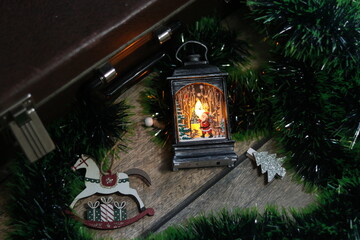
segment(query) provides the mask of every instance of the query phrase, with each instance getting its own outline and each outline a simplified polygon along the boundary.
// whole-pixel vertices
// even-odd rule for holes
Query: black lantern
[[[188,41],[180,46],[176,53],[176,57],[181,63],[182,61],[178,56],[179,52],[186,44],[191,43],[200,45],[205,48],[204,60],[200,60],[200,54],[193,54],[188,56],[188,61],[183,64],[184,66],[176,69],[171,77],[166,78],[171,81],[171,87],[173,102],[174,130],[175,142],[173,145],[174,150],[173,169],[200,167],[219,166],[226,165],[232,168],[237,159],[237,156],[234,151],[234,141],[230,139],[230,128],[228,118],[226,83],[227,74],[220,71],[218,67],[214,66],[208,64],[207,55],[208,48],[202,43],[195,41]]]

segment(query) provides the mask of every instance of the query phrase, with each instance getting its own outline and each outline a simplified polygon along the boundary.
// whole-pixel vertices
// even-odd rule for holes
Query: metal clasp
[[[39,159],[48,153],[55,149],[55,145],[52,140],[35,110],[31,94],[28,94],[26,97],[1,114],[1,118],[5,124],[8,124],[14,135],[19,144],[23,150],[28,159],[33,162]]]

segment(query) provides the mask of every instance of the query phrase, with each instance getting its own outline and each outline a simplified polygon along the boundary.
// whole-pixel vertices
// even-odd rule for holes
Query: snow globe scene
[[[176,117],[176,127],[178,139],[179,142],[196,141],[218,139],[223,139],[227,138],[226,121],[226,106],[224,100],[224,93],[217,87],[207,83],[193,83],[185,86],[178,91],[175,96],[175,105],[176,109],[175,113]]]

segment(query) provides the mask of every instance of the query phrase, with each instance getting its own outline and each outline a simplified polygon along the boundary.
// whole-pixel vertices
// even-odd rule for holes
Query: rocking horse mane
[[[91,161],[97,165],[96,161],[95,160],[92,156],[88,155],[82,154],[81,157],[78,158],[78,160],[82,159],[86,161],[86,162]]]
[[[135,175],[139,176],[149,187],[151,184],[151,180],[148,174],[144,171],[140,169],[136,168],[132,168],[124,172],[125,174],[130,175]],[[87,155],[82,155],[86,158],[84,162],[87,161],[92,162],[98,168],[100,176],[101,177],[100,167],[98,166],[96,162],[92,157]],[[116,173],[119,174],[120,172]]]
[[[140,176],[143,181],[149,186],[151,185],[151,180],[148,174],[144,171],[140,169],[136,168],[131,168],[133,169],[130,169],[124,172],[125,173],[128,175],[135,175]]]

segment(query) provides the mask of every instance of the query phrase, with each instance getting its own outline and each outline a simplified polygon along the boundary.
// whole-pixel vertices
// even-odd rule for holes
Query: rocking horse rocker
[[[115,193],[119,193],[123,195],[128,195],[134,197],[137,201],[140,210],[140,214],[130,219],[119,221],[106,222],[96,221],[88,221],[74,215],[73,216],[87,226],[100,229],[113,229],[123,227],[137,221],[146,215],[153,216],[155,211],[151,208],[146,208],[143,202],[135,189],[130,188],[129,179],[128,175],[138,175],[149,185],[151,185],[151,180],[147,173],[139,169],[131,169],[123,173],[119,173],[106,175],[102,175],[95,161],[90,157],[82,154],[73,167],[71,168],[75,171],[84,168],[86,169],[85,179],[85,189],[77,195],[70,205],[70,208],[73,208],[78,200],[88,197],[97,193],[106,195]]]

